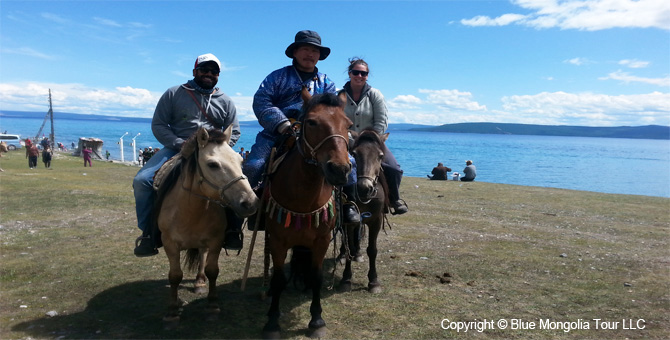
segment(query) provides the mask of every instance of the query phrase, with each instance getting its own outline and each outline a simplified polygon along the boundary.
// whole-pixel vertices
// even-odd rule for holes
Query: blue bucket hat
[[[293,58],[293,53],[296,47],[302,44],[307,44],[315,46],[320,49],[320,56],[319,60],[325,60],[330,53],[330,48],[321,45],[321,39],[318,33],[314,31],[308,30],[303,30],[298,32],[295,36],[295,41],[287,47],[285,53],[288,58]]]

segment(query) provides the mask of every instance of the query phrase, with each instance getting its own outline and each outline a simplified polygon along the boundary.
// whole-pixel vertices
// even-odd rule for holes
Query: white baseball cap
[[[217,57],[210,53],[209,53],[198,56],[195,62],[194,69],[199,67],[198,66],[201,64],[212,61],[216,63],[220,71],[221,69],[221,64]]]

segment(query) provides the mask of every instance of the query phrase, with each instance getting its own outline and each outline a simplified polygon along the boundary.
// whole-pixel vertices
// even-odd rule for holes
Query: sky
[[[347,80],[348,58],[363,57],[370,66],[369,84],[384,93],[390,122],[435,125],[469,122],[492,122],[555,125],[610,126],[670,125],[670,0],[592,0],[328,1],[29,1],[3,0],[0,4],[0,111],[48,111],[49,88],[55,112],[150,118],[163,91],[191,79],[196,56],[212,52],[223,62],[218,87],[234,100],[240,120],[255,120],[251,103],[260,83],[272,71],[290,64],[283,51],[294,41],[295,32],[306,29],[317,31],[332,53],[316,66],[341,88]]]

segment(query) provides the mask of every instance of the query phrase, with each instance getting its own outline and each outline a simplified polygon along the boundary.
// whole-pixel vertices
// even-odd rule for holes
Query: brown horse
[[[161,233],[161,240],[170,265],[169,280],[171,288],[168,311],[164,321],[169,322],[178,322],[180,303],[178,297],[178,289],[183,277],[180,261],[181,250],[188,250],[185,261],[191,269],[198,268],[195,285],[197,292],[204,292],[205,281],[209,279],[208,304],[208,311],[215,315],[219,312],[216,282],[219,271],[218,260],[222,247],[227,226],[226,213],[230,211],[229,207],[240,216],[249,216],[256,211],[258,200],[241,169],[242,157],[229,146],[232,130],[232,125],[226,131],[201,129],[185,142],[181,152],[174,159],[177,163],[159,186],[156,209],[157,214],[156,220]]]
[[[335,186],[345,185],[352,166],[348,156],[348,146],[347,129],[352,123],[344,113],[341,102],[337,96],[330,94],[322,94],[313,96],[303,107],[300,132],[294,146],[269,175],[264,194],[264,218],[270,252],[272,256],[273,270],[269,293],[272,299],[267,322],[263,329],[263,338],[278,338],[280,334],[279,315],[279,298],[287,283],[284,268],[288,250],[297,246],[307,248],[311,254],[309,265],[309,278],[312,290],[312,300],[310,308],[311,319],[308,325],[312,337],[320,337],[326,334],[325,322],[322,318],[321,295],[323,261],[331,240],[338,212],[332,196]]]
[[[341,250],[342,257],[346,260],[343,276],[340,282],[340,291],[351,291],[352,283],[352,258],[356,258],[360,250],[360,236],[365,224],[369,228],[367,254],[369,259],[368,288],[371,293],[380,293],[382,289],[378,280],[376,268],[377,246],[377,237],[383,225],[388,204],[386,195],[387,189],[381,165],[384,154],[384,144],[389,134],[380,135],[373,130],[362,130],[360,134],[352,133],[355,139],[352,149],[352,153],[356,161],[357,185],[357,197],[356,202],[361,212],[361,223],[344,224],[344,235]]]

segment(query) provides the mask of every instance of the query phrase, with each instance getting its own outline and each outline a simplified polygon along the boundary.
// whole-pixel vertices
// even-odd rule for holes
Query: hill
[[[463,133],[496,134],[527,135],[562,136],[585,137],[628,138],[639,139],[670,139],[670,127],[657,125],[639,126],[601,127],[573,126],[545,125],[522,124],[500,123],[457,123],[431,127],[411,128],[412,131],[442,132]]]

